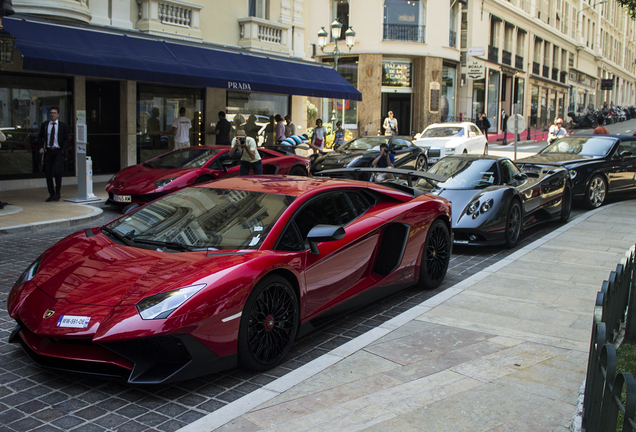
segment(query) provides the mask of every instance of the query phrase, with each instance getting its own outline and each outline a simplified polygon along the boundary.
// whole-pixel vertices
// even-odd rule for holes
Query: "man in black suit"
[[[49,112],[50,120],[42,123],[38,138],[39,152],[44,154],[44,165],[47,183],[47,187],[50,195],[45,202],[58,201],[60,198],[64,157],[70,143],[68,128],[66,124],[58,120],[59,114],[59,107],[50,107]],[[55,178],[55,187],[54,189],[53,178]]]

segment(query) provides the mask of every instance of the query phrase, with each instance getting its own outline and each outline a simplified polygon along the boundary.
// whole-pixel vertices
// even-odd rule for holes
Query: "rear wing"
[[[406,182],[405,186],[412,187],[414,178],[416,180],[420,178],[442,183],[446,181],[447,177],[440,175],[421,171],[389,168],[370,167],[372,168],[346,168],[327,170],[322,171],[312,174],[315,176],[324,176],[338,178],[348,178],[356,180],[366,180],[370,175],[377,174],[391,174],[396,177],[405,178]],[[391,181],[386,183],[391,183]]]

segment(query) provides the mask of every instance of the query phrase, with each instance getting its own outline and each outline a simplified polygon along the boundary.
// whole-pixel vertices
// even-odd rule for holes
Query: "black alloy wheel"
[[[522,227],[522,217],[521,206],[518,200],[514,199],[511,203],[508,210],[506,223],[505,236],[505,244],[507,248],[511,248],[516,245],[521,235]]]
[[[607,184],[605,180],[602,176],[597,174],[592,177],[589,183],[586,191],[585,200],[586,207],[592,209],[597,208],[601,206],[605,200],[607,191]]]
[[[299,307],[296,293],[288,281],[279,275],[268,275],[258,283],[248,298],[244,308],[239,329],[238,348],[239,365],[252,370],[262,371],[272,368],[282,361],[291,348],[298,330],[299,316]]]
[[[450,260],[451,250],[451,241],[448,227],[442,220],[438,219],[430,225],[424,245],[420,267],[419,284],[421,288],[428,289],[432,289],[438,287],[442,282],[446,274]]]
[[[571,187],[566,183],[563,194],[562,199],[561,210],[560,221],[564,223],[568,221],[571,213],[572,203],[572,198]]]
[[[308,175],[307,171],[304,167],[300,166],[295,166],[290,170],[288,175],[293,176],[306,176]]]
[[[428,167],[427,164],[427,160],[425,156],[423,155],[419,155],[416,160],[415,165],[415,169],[418,171],[427,171]]]

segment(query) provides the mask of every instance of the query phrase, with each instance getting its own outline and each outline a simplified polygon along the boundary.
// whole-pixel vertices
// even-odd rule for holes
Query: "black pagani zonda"
[[[568,171],[562,168],[553,167],[534,172],[521,172],[511,159],[503,157],[458,155],[444,158],[432,167],[427,173],[448,177],[443,183],[420,177],[414,187],[443,197],[451,201],[453,208],[452,222],[455,242],[460,243],[480,245],[487,244],[505,244],[508,248],[516,245],[524,229],[540,222],[554,220],[568,221],[570,215],[572,194]]]

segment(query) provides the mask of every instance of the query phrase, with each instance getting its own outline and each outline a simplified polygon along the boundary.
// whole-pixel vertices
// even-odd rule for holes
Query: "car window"
[[[420,178],[414,187],[427,191],[433,188],[456,189],[479,189],[499,184],[499,177],[496,161],[489,159],[471,159],[459,157],[445,157],[429,169],[429,173],[438,174],[448,178],[445,182],[431,182]]]
[[[464,128],[460,126],[446,126],[444,127],[435,127],[426,129],[421,136],[421,138],[451,137],[464,137]]]
[[[514,180],[514,176],[520,172],[515,165],[511,161],[507,160],[503,160],[501,163],[502,182],[508,184],[512,183]]]
[[[411,144],[407,141],[403,139],[399,138],[394,138],[392,142],[392,146],[401,145],[405,148],[409,147],[410,145]]]
[[[606,156],[610,151],[616,142],[616,138],[600,135],[596,135],[592,137],[578,137],[574,136],[561,138],[542,150],[540,154],[564,153],[585,155],[594,156]]]
[[[358,192],[352,191],[339,191],[337,192],[330,192],[313,199],[296,214],[281,236],[275,249],[292,251],[303,250],[309,247],[306,237],[311,229],[318,224],[324,224],[342,226],[346,225],[368,210],[372,204]]]
[[[205,164],[218,153],[218,150],[190,148],[185,149],[181,149],[170,152],[148,161],[144,163],[147,167],[168,169],[173,168],[196,168],[201,167]]]
[[[632,141],[624,141],[619,144],[617,151],[617,154],[620,156],[623,152],[628,151],[632,153],[632,155],[636,155],[636,142]]]
[[[470,132],[474,132],[477,136],[481,135],[481,131],[475,126],[471,125],[470,128]]]

